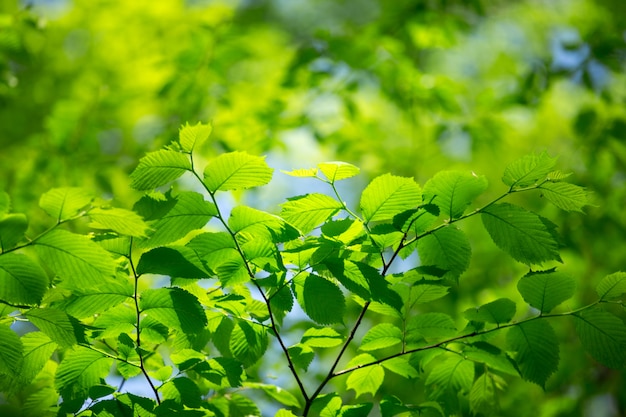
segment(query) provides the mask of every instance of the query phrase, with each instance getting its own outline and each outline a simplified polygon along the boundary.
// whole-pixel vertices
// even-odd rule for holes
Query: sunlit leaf
[[[318,169],[314,168],[309,168],[307,169],[297,169],[290,171],[281,170],[281,172],[287,175],[295,177],[309,178],[313,178],[317,176]]]
[[[507,185],[513,187],[523,187],[530,186],[545,178],[552,172],[556,162],[556,158],[551,158],[545,151],[538,155],[534,154],[525,156],[508,165],[501,180]]]
[[[165,382],[159,389],[164,400],[171,400],[178,404],[193,408],[198,408],[201,404],[201,394],[199,388],[191,379],[184,377],[177,377]]]
[[[5,374],[13,377],[17,375],[20,370],[22,362],[24,348],[20,339],[14,331],[10,327],[0,323],[0,374]]]
[[[484,413],[485,415],[489,415],[495,412],[499,409],[498,393],[506,387],[506,383],[502,378],[495,374],[487,372],[477,378],[472,387],[469,398],[470,402],[470,407],[473,413]]]
[[[597,286],[596,291],[601,300],[610,300],[622,297],[626,292],[626,272],[617,272],[612,274],[611,274],[604,277]]]
[[[358,175],[360,172],[359,168],[351,164],[345,162],[336,161],[332,162],[318,163],[318,168],[331,183]]]
[[[358,397],[363,394],[376,394],[383,382],[385,372],[383,367],[379,364],[377,364],[354,370],[350,373],[346,382],[347,389],[353,389]],[[368,354],[360,354],[352,359],[347,366],[348,368],[371,363],[376,361],[376,358]]]
[[[0,252],[5,251],[12,248],[24,238],[24,235],[28,227],[28,221],[25,215],[21,214],[9,214],[2,217],[0,215]]]
[[[581,212],[583,207],[589,204],[588,192],[582,187],[573,184],[562,182],[547,182],[539,187],[542,191],[543,196],[549,201],[557,207],[563,210]]]
[[[467,320],[482,322],[493,323],[500,325],[511,321],[515,314],[516,310],[516,306],[514,302],[507,298],[501,298],[478,307],[465,310],[463,314]]]
[[[88,214],[92,220],[90,227],[98,229],[109,229],[123,235],[138,237],[145,237],[146,233],[149,228],[148,226],[139,215],[132,211],[119,208],[101,208],[97,207],[90,210]]]
[[[26,304],[38,304],[41,300],[49,284],[48,279],[43,269],[26,255],[13,253],[8,253],[0,256],[0,299],[8,302]]]
[[[280,387],[275,385],[259,383],[251,382],[245,382],[244,387],[256,389],[260,389],[273,399],[284,405],[294,407],[300,407],[300,403],[296,397],[288,391]]]
[[[559,359],[559,347],[556,335],[551,325],[546,320],[536,320],[521,323],[509,329],[507,336],[507,341],[510,349],[516,352],[515,360],[522,376],[526,380],[533,382],[544,388],[550,375],[558,369]]]
[[[470,172],[452,171],[441,171],[425,183],[423,191],[425,201],[431,202],[439,207],[442,214],[447,218],[454,219],[462,216],[466,208],[475,198],[486,190],[488,183],[486,178]]]
[[[398,214],[406,210],[419,206],[422,200],[421,190],[418,184],[411,178],[400,177],[389,174],[385,174],[374,179],[370,183],[364,190],[361,196],[360,207],[366,222],[374,221],[389,220]]]
[[[211,134],[212,130],[212,126],[208,124],[197,123],[196,125],[191,125],[187,123],[179,129],[179,142],[183,151],[187,152],[191,152],[207,140]]]
[[[304,234],[308,233],[316,227],[327,220],[338,212],[343,207],[340,202],[331,197],[317,193],[313,193],[302,196],[292,198],[282,204],[281,216],[288,222],[299,230]]]
[[[61,303],[64,310],[69,314],[77,318],[83,318],[92,316],[96,314],[101,313],[130,299],[133,295],[133,288],[128,282],[109,281],[101,284],[98,288],[76,289],[73,293],[67,300]]]
[[[379,323],[368,330],[361,342],[359,349],[367,352],[396,346],[402,342],[402,332],[400,328],[390,323]]]
[[[306,330],[301,339],[302,344],[310,347],[323,348],[328,348],[340,345],[344,341],[344,337],[335,330],[331,328],[326,327],[324,328],[310,328]]]
[[[457,331],[456,326],[452,318],[448,315],[444,313],[432,312],[415,315],[410,319],[406,329],[410,332],[415,332],[427,339],[443,337],[449,337],[455,335]]]
[[[542,271],[530,272],[520,279],[517,286],[518,290],[526,302],[544,313],[548,313],[555,307],[573,296],[576,286],[575,282],[569,275],[552,270]]]
[[[208,163],[204,171],[204,183],[211,192],[250,188],[264,185],[270,182],[272,177],[273,169],[269,168],[263,157],[250,155],[244,152],[233,152],[222,154]]]
[[[200,332],[207,324],[207,319],[203,309],[197,298],[185,290],[178,288],[162,288],[146,290],[141,294],[140,305],[141,311],[163,324],[167,326],[184,332],[195,333]]]
[[[138,190],[150,190],[169,183],[177,179],[187,171],[191,171],[192,167],[188,156],[185,154],[171,150],[162,149],[157,151],[148,153],[140,160],[139,164],[130,175],[131,183],[131,187]]]
[[[469,392],[471,388],[474,377],[474,366],[473,362],[466,360],[462,357],[458,356],[452,356],[447,358],[441,363],[434,367],[426,379],[426,384],[430,389],[429,398],[438,399],[446,395],[455,395],[459,392]]]
[[[59,221],[67,220],[75,216],[93,201],[94,197],[92,193],[84,189],[66,187],[68,188],[58,188],[52,189],[41,196],[39,203],[40,207],[46,211],[49,215]]]
[[[449,279],[458,280],[461,274],[468,268],[471,256],[471,248],[467,237],[464,232],[454,226],[447,226],[425,236],[418,241],[418,251],[422,264],[436,267],[448,271],[443,277]]]
[[[608,312],[598,308],[595,308],[574,314],[576,331],[585,350],[596,360],[608,367],[616,369],[623,369],[626,365],[626,326],[620,318]]]
[[[299,233],[296,229],[279,217],[266,212],[245,206],[236,206],[231,211],[228,223],[234,233],[251,235],[256,239],[264,237],[276,243],[292,240],[298,237]]]
[[[57,348],[57,344],[50,339],[45,333],[39,332],[31,332],[22,336],[21,340],[24,348],[22,365],[20,369],[19,377],[21,382],[26,383],[30,383],[35,376],[42,370]]]
[[[70,347],[84,341],[83,331],[78,321],[64,312],[54,308],[39,308],[30,310],[23,315],[36,326],[52,340],[63,347]]]
[[[386,360],[380,364],[386,369],[392,372],[405,378],[413,379],[419,377],[419,373],[411,364],[409,360],[406,356],[401,356],[388,360]]]
[[[239,260],[240,256],[231,235],[225,232],[215,233],[209,232],[197,235],[187,243],[187,247],[195,251],[199,258],[205,262],[206,266],[215,271],[222,264],[226,262]]]
[[[521,207],[506,203],[492,204],[483,211],[481,216],[485,227],[495,244],[518,261],[527,264],[540,264],[546,261],[553,260],[561,261],[559,253],[559,246],[556,236],[556,226],[546,219]]]
[[[245,367],[251,366],[261,358],[267,349],[268,341],[267,333],[264,326],[260,325],[256,325],[239,319],[235,324],[230,337],[229,346],[231,351],[235,358],[242,362]]]
[[[337,285],[322,277],[312,274],[301,280],[295,282],[296,297],[303,309],[310,318],[317,323],[322,324],[340,323],[343,318],[345,307],[345,299],[343,294]]]
[[[57,389],[66,401],[73,398],[86,399],[88,395],[89,388],[100,383],[101,379],[105,378],[108,374],[114,359],[106,357],[102,353],[83,347],[78,347],[73,350],[67,352],[60,364],[56,373],[55,380],[55,385]]]

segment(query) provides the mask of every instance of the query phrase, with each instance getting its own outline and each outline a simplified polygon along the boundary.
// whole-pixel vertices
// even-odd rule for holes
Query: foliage
[[[626,325],[606,307],[623,304],[626,291],[624,272],[608,275],[598,284],[596,300],[574,309],[559,307],[574,295],[575,279],[550,264],[561,262],[556,226],[547,219],[516,204],[501,201],[515,194],[541,193],[552,184],[568,184],[568,200],[543,194],[562,210],[578,211],[588,204],[586,192],[553,171],[556,160],[544,154],[531,154],[509,164],[502,178],[506,191],[476,209],[473,201],[488,189],[485,177],[458,171],[441,171],[422,187],[411,178],[384,174],[373,179],[362,191],[358,208],[346,205],[337,189],[338,181],[350,181],[360,173],[356,166],[342,162],[321,163],[318,167],[284,172],[297,181],[310,177],[326,185],[325,194],[315,192],[287,198],[279,216],[240,204],[230,208],[220,202],[219,194],[268,185],[274,172],[262,158],[242,152],[223,153],[200,169],[194,149],[210,137],[208,125],[183,125],[178,140],[143,157],[131,175],[132,186],[146,192],[130,210],[114,207],[79,188],[57,188],[43,194],[38,205],[50,216],[50,227],[33,238],[26,237],[25,216],[10,211],[10,197],[2,193],[0,270],[2,311],[0,363],[6,411],[25,409],[23,415],[142,416],[180,415],[215,416],[261,415],[257,392],[268,397],[279,415],[368,415],[373,409],[385,416],[474,414],[491,415],[498,412],[509,381],[517,377],[544,387],[559,367],[560,339],[553,326],[563,320],[572,320],[584,349],[597,361],[616,370],[626,367]],[[458,225],[478,215],[495,245],[530,270],[519,281],[517,298],[499,298],[456,315],[439,304],[461,280],[471,261],[471,240]],[[392,378],[424,381],[423,399],[381,393]],[[276,354],[291,377],[277,382],[258,375],[258,368]],[[184,175],[193,179],[202,192],[163,188]],[[90,233],[71,232],[71,225],[86,221]],[[125,392],[125,383],[139,380],[146,388]],[[328,391],[328,385],[343,380],[346,390]],[[307,374],[314,362],[317,372],[312,378]],[[371,316],[379,322],[366,330]],[[529,307],[516,309],[522,298]],[[417,250],[420,261],[410,256]],[[391,274],[392,263],[400,270]]]

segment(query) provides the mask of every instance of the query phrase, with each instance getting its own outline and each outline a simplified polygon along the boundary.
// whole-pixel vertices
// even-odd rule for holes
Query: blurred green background
[[[95,189],[120,206],[130,208],[139,195],[130,189],[128,176],[143,154],[175,139],[181,123],[213,122],[213,138],[201,151],[206,159],[232,149],[267,155],[272,166],[285,169],[311,167],[324,160],[345,160],[363,168],[362,188],[369,178],[385,172],[414,177],[421,184],[441,169],[469,169],[488,176],[492,198],[505,190],[499,179],[506,165],[523,154],[544,151],[560,157],[559,168],[572,172],[572,181],[594,192],[593,204],[584,215],[563,213],[546,205],[539,195],[523,203],[556,221],[562,232],[565,264],[561,267],[579,281],[579,298],[566,307],[573,308],[591,299],[594,285],[605,274],[626,268],[626,4],[623,0],[345,0],[117,1],[113,0],[33,1],[0,0],[0,188],[12,195],[13,211],[28,213],[32,229],[41,229],[45,221],[36,205],[40,195],[52,187],[71,185]],[[623,373],[592,366],[577,344],[562,346],[560,371],[550,379],[546,393],[531,384],[512,381],[502,407],[519,415],[558,416],[617,416],[626,414],[626,386]],[[471,236],[474,254],[471,267],[444,308],[461,311],[470,306],[515,293],[516,281],[525,271],[494,248],[477,221],[462,226]],[[277,173],[272,186],[255,200],[273,211],[284,197],[305,192]],[[558,331],[564,339],[575,338],[567,322]],[[398,390],[419,390],[420,381],[411,386],[404,384]]]

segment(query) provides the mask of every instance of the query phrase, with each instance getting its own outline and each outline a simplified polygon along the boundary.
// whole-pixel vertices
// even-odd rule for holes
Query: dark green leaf
[[[260,389],[273,399],[284,405],[292,407],[300,407],[300,403],[296,397],[288,391],[278,386],[274,385],[260,383],[250,382],[244,383],[244,387],[256,389]]]
[[[620,298],[626,293],[626,273],[622,272],[617,272],[612,274],[605,276],[598,285],[596,289],[597,293],[601,300],[610,300]]]
[[[538,155],[534,154],[525,156],[511,163],[505,170],[502,180],[505,184],[513,188],[530,186],[544,179],[553,169],[556,163],[556,158],[552,158],[545,152]]]
[[[159,389],[162,394],[163,400],[171,400],[178,404],[193,408],[198,408],[201,404],[201,394],[197,385],[191,380],[185,377],[178,377],[164,383]]]
[[[92,202],[94,197],[92,193],[86,190],[79,188],[55,188],[43,194],[40,199],[39,203],[40,207],[46,211],[49,215],[59,221],[65,221],[77,215],[80,211],[88,206]]]
[[[343,318],[345,307],[345,300],[341,291],[337,285],[317,275],[307,275],[305,279],[295,281],[296,293],[297,299],[303,309],[309,317],[317,323],[322,324],[340,323]]]
[[[312,415],[322,417],[338,417],[341,409],[342,403],[341,397],[336,393],[331,393],[318,396],[313,402],[310,410]]]
[[[544,313],[550,312],[553,308],[574,295],[576,285],[574,280],[569,275],[553,270],[544,271],[530,272],[520,279],[517,286],[518,290],[528,304]]]
[[[454,321],[449,315],[443,313],[432,312],[428,313],[423,313],[413,317],[409,321],[407,328],[408,332],[416,332],[423,337],[427,339],[434,338],[438,338],[454,336],[457,331]]]
[[[608,367],[616,369],[623,369],[626,365],[626,327],[623,321],[619,318],[610,313],[598,308],[595,308],[574,314],[576,331],[585,350],[598,361]]]
[[[441,363],[434,367],[426,379],[426,384],[429,388],[430,392],[429,397],[435,399],[439,399],[446,395],[455,395],[459,392],[469,392],[471,388],[474,377],[474,366],[473,362],[466,360],[462,357],[458,356],[452,356],[447,358]]]
[[[173,278],[206,278],[211,275],[203,269],[202,264],[195,251],[188,247],[180,246],[174,247],[159,247],[143,253],[137,266],[137,274],[156,274],[169,276]]]
[[[268,341],[267,334],[264,326],[260,325],[256,325],[242,320],[238,320],[235,325],[232,331],[229,344],[230,350],[236,359],[243,363],[245,367],[251,366],[261,358],[267,349]]]
[[[232,152],[230,153],[222,154],[211,161],[206,167],[204,171],[204,183],[211,192],[250,188],[264,185],[270,182],[272,177],[273,169],[269,168],[263,157],[255,156],[250,155],[244,152]]]
[[[188,333],[199,333],[207,324],[207,319],[203,309],[198,300],[195,296],[184,290],[179,288],[159,288],[144,291],[141,296],[140,303],[141,311],[154,319],[167,326]]]
[[[463,352],[466,358],[476,362],[484,364],[490,368],[513,376],[519,376],[519,373],[508,356],[500,349],[486,342],[478,341],[466,347]]]
[[[25,233],[28,227],[28,221],[25,215],[21,214],[9,214],[2,217],[0,215],[0,252],[2,252],[12,248],[23,239]]]
[[[465,310],[463,314],[466,319],[472,321],[494,323],[498,325],[511,321],[516,311],[516,306],[514,302],[507,298],[501,298],[476,308],[472,308]]]
[[[421,238],[418,242],[418,251],[422,264],[437,267],[448,271],[443,277],[447,279],[457,280],[464,271],[468,268],[471,257],[471,249],[469,241],[464,232],[453,226],[447,226]]]
[[[334,198],[318,193],[307,194],[307,195],[290,198],[288,201],[282,204],[281,216],[288,222],[299,230],[304,234],[308,233],[316,227],[327,220],[338,212],[344,206]]]
[[[178,178],[187,171],[191,171],[192,167],[188,156],[185,154],[171,150],[162,149],[154,152],[150,152],[140,159],[140,163],[130,175],[131,183],[131,187],[138,190],[150,190],[166,184],[173,181]]]
[[[510,349],[516,352],[515,360],[522,376],[526,380],[533,382],[543,387],[550,375],[558,369],[559,359],[559,347],[556,335],[553,329],[547,321],[543,320],[535,320],[521,323],[511,328],[507,334],[507,341]]]
[[[506,386],[506,382],[500,377],[498,375],[487,372],[476,379],[470,392],[470,408],[474,414],[482,413],[485,415],[491,415],[499,409],[498,392],[503,391]]]
[[[472,172],[448,171],[443,171],[438,173],[424,185],[424,200],[432,203],[438,206],[441,212],[446,218],[453,219],[462,216],[466,208],[475,198],[486,190],[488,184],[487,179],[483,176],[478,176]]]
[[[303,344],[297,344],[288,348],[289,355],[293,362],[295,366],[304,370],[307,371],[309,366],[314,358],[315,354],[311,347]]]
[[[10,253],[0,255],[0,299],[8,302],[24,304],[36,304],[40,303],[49,283],[48,278],[42,268],[28,257],[22,254]]]
[[[411,178],[400,177],[389,174],[385,174],[372,180],[362,193],[360,205],[364,218],[366,222],[374,221],[389,220],[406,210],[419,206],[422,200],[421,190],[418,184]]]

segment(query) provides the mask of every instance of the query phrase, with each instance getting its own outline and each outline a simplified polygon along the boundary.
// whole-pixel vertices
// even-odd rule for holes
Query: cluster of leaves
[[[55,220],[52,226],[34,238],[25,237],[29,225],[24,214],[10,213],[9,195],[0,193],[0,384],[8,402],[3,409],[27,416],[65,415],[96,416],[234,416],[262,415],[251,391],[260,391],[283,407],[275,415],[367,416],[377,401],[382,416],[411,415],[443,416],[468,410],[477,415],[489,415],[498,409],[498,399],[510,378],[521,377],[543,387],[559,365],[559,342],[551,322],[563,316],[573,320],[580,342],[594,359],[617,370],[626,366],[626,326],[604,306],[623,303],[626,292],[626,273],[618,272],[599,281],[596,301],[571,311],[552,311],[575,294],[575,280],[555,267],[543,268],[546,263],[561,261],[555,225],[549,220],[518,205],[500,201],[512,194],[536,191],[562,210],[579,211],[588,203],[585,189],[563,181],[568,176],[555,170],[556,160],[545,154],[525,156],[509,165],[502,178],[508,190],[479,209],[467,209],[489,187],[485,178],[470,172],[441,171],[421,187],[413,179],[386,174],[373,179],[362,192],[358,209],[347,207],[335,185],[360,173],[358,168],[348,163],[331,162],[285,174],[319,180],[328,186],[328,194],[310,193],[286,199],[279,216],[238,204],[227,215],[217,196],[221,193],[264,186],[274,174],[263,158],[240,152],[225,153],[209,161],[200,171],[193,151],[212,134],[210,125],[182,126],[177,142],[144,157],[131,175],[131,186],[146,193],[131,210],[111,207],[82,188],[55,188],[42,196],[38,205]],[[531,270],[518,281],[518,292],[530,308],[518,313],[515,300],[501,298],[465,311],[461,317],[431,311],[470,266],[471,242],[456,223],[478,215],[496,246]],[[255,377],[252,369],[267,358],[274,345],[295,383],[287,388]],[[377,394],[389,373],[405,379],[424,379],[424,401]],[[183,175],[191,176],[203,191],[159,191]],[[324,388],[342,375],[353,398]],[[321,363],[323,377],[313,381],[304,377],[315,359]],[[126,381],[140,379],[148,389],[134,393],[123,389]],[[505,346],[499,346],[493,336],[501,331],[506,333]],[[365,316],[374,316],[376,324],[364,332]],[[88,235],[72,232],[86,224],[93,231]],[[403,272],[390,273],[394,261]],[[297,327],[285,318],[300,317]]]

